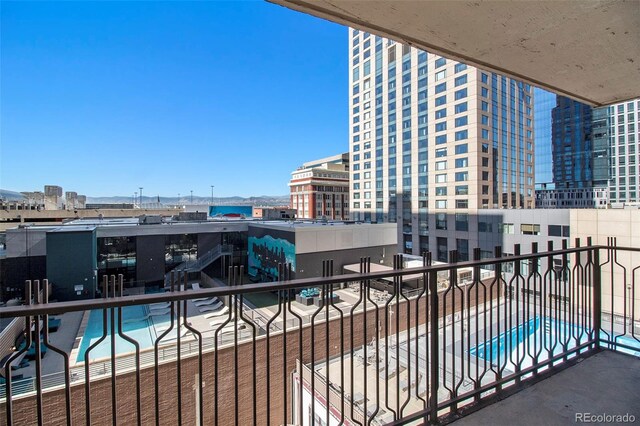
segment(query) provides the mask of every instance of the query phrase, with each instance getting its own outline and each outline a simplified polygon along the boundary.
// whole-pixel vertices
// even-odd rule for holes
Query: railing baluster
[[[5,397],[6,405],[5,405],[7,425],[13,425],[13,402],[11,366],[13,362],[30,348],[32,343],[32,338],[30,330],[31,326],[31,316],[26,314],[25,319],[25,345],[23,349],[18,348],[16,352],[8,358],[4,365],[5,373]],[[25,280],[25,306],[31,306],[32,280]]]
[[[361,426],[363,425],[354,416],[354,408],[355,382],[354,378],[355,374],[354,351],[355,347],[355,340],[354,338],[355,334],[354,319],[356,308],[362,304],[364,299],[366,300],[365,292],[367,291],[368,286],[364,280],[358,280],[359,290],[359,296],[357,302],[352,305],[350,312],[350,394],[350,412],[351,420]],[[370,258],[361,257],[359,265],[359,274],[361,275],[367,272],[370,265]],[[363,309],[363,315],[366,315],[366,309]],[[364,379],[366,381],[366,375]]]
[[[109,309],[110,317],[110,325],[109,329],[110,335],[110,354],[111,376],[111,404],[112,424],[115,426],[117,417],[117,403],[116,380],[116,343],[115,320],[115,308],[113,307]],[[115,275],[111,275],[111,298],[116,296],[115,290],[116,284]]]
[[[602,320],[602,307],[601,302],[602,292],[600,254],[600,247],[593,250],[593,293],[592,304],[593,302],[592,315],[593,327],[595,334],[595,347],[597,350],[601,350],[600,335],[602,327],[601,318]]]
[[[37,315],[35,318],[35,356],[36,392],[37,405],[36,408],[38,425],[41,426],[44,422],[42,398],[42,362],[41,339],[40,332],[41,334],[41,316]],[[35,288],[35,295],[34,297],[36,306],[41,304],[41,293],[40,280],[34,280]]]
[[[123,331],[123,320],[122,309],[121,305],[118,309],[118,335],[126,341],[133,345],[135,349],[136,395],[136,417],[138,426],[142,425],[141,395],[140,370],[140,346],[138,342],[127,335]],[[123,297],[123,274],[118,274],[119,290],[119,297]]]
[[[107,309],[105,306],[102,310],[102,317],[103,329],[102,336],[95,342],[87,348],[84,355],[85,365],[85,410],[86,422],[88,426],[91,425],[91,414],[90,371],[90,352],[107,338],[107,319]],[[108,276],[104,274],[103,281],[102,298],[107,298],[108,294]]]
[[[170,326],[155,339],[154,346],[154,365],[155,407],[155,422],[157,426],[160,426],[160,405],[159,401],[160,397],[159,374],[159,346],[162,339],[168,335],[174,329],[174,323],[175,307],[173,301],[170,304]],[[174,271],[171,271],[170,278],[170,293],[173,294],[176,285]],[[164,360],[164,353],[163,358]]]
[[[172,302],[171,307],[175,305],[177,322],[176,331],[176,373],[177,379],[176,383],[177,399],[177,413],[178,425],[182,425],[182,373],[181,340],[182,329],[181,324],[182,319],[181,312],[181,304],[178,302]],[[186,289],[188,282],[188,273],[185,269],[182,274],[183,282],[182,284],[181,281],[180,272],[178,272],[177,279],[177,285],[173,290],[180,292]]]
[[[431,424],[436,424],[438,417],[439,369],[440,371],[439,360],[439,299],[437,281],[437,272],[433,270],[429,272],[429,294],[430,316],[429,328],[430,338],[430,413],[429,420]]]
[[[270,426],[271,422],[271,386],[270,373],[271,367],[270,363],[271,357],[271,335],[270,331],[272,323],[280,316],[281,310],[281,293],[278,291],[277,297],[278,301],[278,311],[269,319],[265,325],[266,335],[265,343],[266,347],[265,351],[266,369],[266,425]],[[283,275],[284,265],[280,262],[277,266],[278,274],[278,280],[283,280]],[[285,328],[285,334],[283,334],[283,344],[286,340],[286,326]],[[286,350],[284,351],[285,365],[286,370]],[[286,415],[283,421],[286,423]],[[286,384],[286,377],[285,382]]]

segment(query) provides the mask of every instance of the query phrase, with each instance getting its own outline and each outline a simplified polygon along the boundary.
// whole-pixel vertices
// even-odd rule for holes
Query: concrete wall
[[[343,274],[343,267],[350,264],[359,263],[361,257],[371,257],[371,262],[388,266],[393,266],[393,255],[397,253],[397,244],[389,244],[391,245],[360,248],[356,249],[334,250],[302,254],[296,254],[296,279],[322,276],[322,262],[325,260],[333,260],[333,271],[334,275],[338,275]]]
[[[45,227],[34,228],[27,227],[12,229],[6,231],[6,256],[9,258],[27,256],[42,256],[46,255],[46,233],[53,228]]]
[[[375,224],[333,225],[329,224],[309,226],[301,226],[295,228],[296,236],[296,255],[308,253],[314,253],[326,251],[334,251],[392,245],[397,245],[396,223]]]
[[[605,264],[602,267],[602,306],[604,312],[614,312],[617,316],[625,313],[625,304],[628,317],[632,312],[632,308],[635,304],[635,319],[640,318],[640,270],[633,270],[640,266],[640,253],[618,250],[616,258],[611,259],[607,250],[600,250],[600,262]],[[592,237],[594,244],[607,245],[607,237],[614,237],[618,246],[640,248],[640,210],[572,210],[570,215],[572,246],[575,238],[580,238],[583,245],[586,245],[586,237]],[[625,266],[625,270],[620,265]]]

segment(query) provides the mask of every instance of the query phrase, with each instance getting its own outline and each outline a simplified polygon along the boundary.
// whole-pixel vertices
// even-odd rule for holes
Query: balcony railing
[[[424,256],[421,268],[402,269],[402,256],[395,256],[392,272],[370,272],[370,259],[361,258],[359,274],[333,275],[333,260],[323,261],[323,278],[290,280],[289,266],[279,265],[279,282],[242,285],[244,268],[230,268],[228,287],[186,290],[186,275],[173,274],[170,292],[121,297],[122,277],[103,277],[103,299],[49,303],[47,280],[26,282],[24,306],[0,308],[0,318],[15,318],[24,323],[24,343],[3,361],[0,414],[7,424],[178,424],[297,424],[358,425],[434,423],[459,416],[551,374],[601,350],[619,350],[640,356],[640,297],[636,285],[640,267],[640,248],[617,247],[612,239],[605,247],[576,240],[573,248],[554,249],[551,243],[542,253],[534,243],[528,255],[515,246],[513,256],[505,257],[497,246],[494,259],[480,259],[480,250],[473,250],[474,261],[457,262],[457,252],[450,252],[450,264],[432,265],[430,253]],[[71,353],[61,348],[51,329],[50,316],[84,311],[85,322],[101,322],[93,340],[75,345]],[[34,361],[32,378],[11,376],[27,352]],[[148,327],[144,338],[125,316],[136,305]],[[303,289],[319,289],[303,301],[295,296]],[[157,310],[164,313],[163,327],[152,321]],[[57,363],[59,371],[44,373],[49,362]],[[254,303],[258,297],[268,297],[274,304]]]

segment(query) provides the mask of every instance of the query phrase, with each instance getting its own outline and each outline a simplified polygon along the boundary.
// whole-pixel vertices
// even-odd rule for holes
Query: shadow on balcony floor
[[[589,413],[593,415],[620,415],[629,414],[635,416],[635,422],[640,421],[640,359],[632,356],[609,351],[603,351],[584,360],[503,400],[479,410],[454,422],[455,426],[476,425],[556,425],[579,424],[576,420],[576,413]],[[594,419],[596,424],[616,424],[616,421],[598,421]]]

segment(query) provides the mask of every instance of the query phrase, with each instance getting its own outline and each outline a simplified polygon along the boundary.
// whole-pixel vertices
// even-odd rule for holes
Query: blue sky
[[[305,161],[348,151],[348,50],[347,28],[261,1],[200,2],[1,2],[0,188],[20,191],[41,190],[44,184],[57,184],[66,189],[93,196],[131,195],[142,185],[145,195],[177,196],[193,190],[195,195],[210,196],[210,185],[215,185],[215,196],[288,194],[289,173]]]

